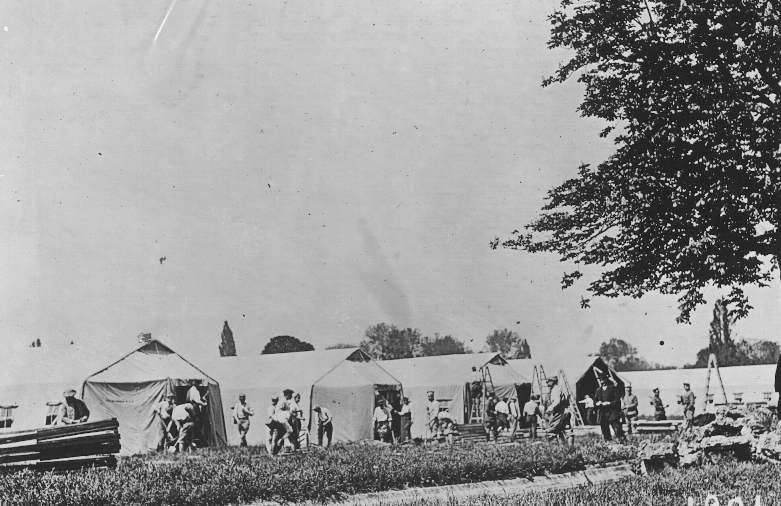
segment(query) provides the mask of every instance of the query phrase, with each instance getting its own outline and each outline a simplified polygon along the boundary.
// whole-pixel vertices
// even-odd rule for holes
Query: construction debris
[[[769,460],[781,463],[781,430],[774,427],[774,415],[765,407],[749,408],[739,407],[723,408],[714,415],[699,418],[689,427],[681,431],[675,440],[671,436],[660,442],[644,441],[640,447],[639,457],[642,471],[647,472],[667,467],[685,467],[717,462],[725,458],[740,460]]]

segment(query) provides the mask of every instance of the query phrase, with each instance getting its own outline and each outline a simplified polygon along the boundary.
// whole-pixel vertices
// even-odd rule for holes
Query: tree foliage
[[[365,333],[365,338],[360,344],[361,349],[377,360],[387,360],[425,356],[456,354],[462,354],[468,352],[463,343],[450,335],[440,336],[437,332],[433,338],[422,335],[418,329],[400,329],[391,324],[380,323],[368,328]]]
[[[434,338],[424,337],[421,346],[423,356],[433,356],[459,354],[470,353],[465,347],[464,343],[450,335],[441,336],[436,332]]]
[[[262,351],[261,354],[270,354],[296,352],[307,351],[311,351],[315,349],[310,343],[302,341],[292,336],[283,335],[273,337],[267,344]]]
[[[235,344],[233,336],[232,331],[229,326],[226,320],[221,334],[221,342],[219,346],[220,355],[221,357],[232,356],[236,356],[236,351]]]
[[[489,350],[493,352],[499,352],[507,358],[514,359],[522,359],[531,358],[530,347],[525,339],[521,339],[518,333],[507,329],[495,330],[486,338],[486,344]]]
[[[639,297],[650,291],[680,295],[678,322],[687,322],[696,306],[704,304],[703,289],[708,286],[732,288],[726,300],[734,317],[744,317],[751,308],[741,287],[752,284],[766,287],[772,278],[781,244],[781,156],[781,83],[781,16],[775,0],[649,0],[637,1],[603,0],[575,7],[570,0],[563,0],[560,9],[549,17],[552,25],[550,49],[567,48],[572,55],[543,85],[568,82],[574,75],[585,85],[585,95],[579,109],[583,116],[606,120],[607,127],[600,136],[615,135],[615,152],[595,168],[582,164],[577,176],[550,190],[541,216],[526,226],[528,233],[514,232],[507,241],[494,240],[491,244],[533,252],[552,252],[577,266],[574,272],[565,273],[561,285],[566,288],[583,276],[576,264],[597,265],[603,272],[586,287],[594,295]]]
[[[610,367],[619,372],[626,371],[633,371],[663,369],[668,368],[646,360],[636,355],[638,350],[629,343],[620,339],[613,338],[608,342],[603,342],[600,346],[598,354]]]
[[[754,365],[759,364],[775,364],[781,350],[778,343],[764,340],[751,342],[744,340],[735,341],[732,336],[732,326],[735,320],[730,315],[725,306],[726,302],[722,299],[715,302],[713,313],[713,318],[710,324],[709,335],[709,346],[698,351],[696,362],[687,367],[702,368],[707,367],[710,354],[715,354],[719,366]]]

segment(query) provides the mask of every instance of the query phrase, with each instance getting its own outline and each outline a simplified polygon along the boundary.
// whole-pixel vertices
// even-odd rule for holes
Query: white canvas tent
[[[476,367],[478,371],[486,368],[490,373],[495,391],[498,397],[516,398],[516,387],[531,381],[507,365],[507,361],[498,353],[480,353],[436,356],[382,361],[380,365],[402,382],[405,395],[412,402],[415,418],[411,430],[412,438],[423,438],[426,434],[426,418],[425,407],[427,403],[427,390],[434,390],[436,399],[448,410],[458,425],[465,422],[465,412],[468,395],[467,391],[472,375],[472,367]]]
[[[265,444],[265,429],[264,422],[271,397],[280,395],[285,388],[301,394],[301,406],[308,423],[312,418],[312,407],[316,404],[327,407],[334,416],[334,442],[347,442],[373,438],[372,419],[376,395],[390,392],[401,393],[401,384],[360,349],[343,349],[262,355],[251,357],[222,357],[209,362],[207,370],[220,381],[224,398],[224,416],[227,421],[232,419],[232,408],[238,400],[238,394],[245,394],[248,402],[255,412],[247,438],[248,444],[256,445]],[[228,442],[235,445],[239,443],[239,434],[232,423],[228,430]],[[316,425],[312,425],[309,430],[316,431]]]
[[[639,398],[639,411],[641,416],[653,417],[654,411],[650,403],[654,388],[659,388],[662,401],[667,405],[667,417],[683,418],[683,407],[677,402],[680,395],[684,394],[683,383],[688,382],[696,397],[696,414],[702,413],[705,405],[705,389],[707,369],[701,369],[680,369],[626,372],[621,374],[632,384],[634,394]],[[719,367],[728,403],[767,403],[774,406],[777,402],[778,394],[774,392],[774,382],[776,365],[754,365],[748,366]],[[712,370],[709,390],[713,402],[708,404],[708,411],[713,410],[715,404],[724,402],[719,382],[714,370]]]
[[[116,418],[119,422],[122,449],[120,454],[131,454],[148,452],[156,449],[160,434],[159,424],[152,411],[154,404],[163,400],[168,392],[177,393],[177,403],[184,403],[190,380],[196,380],[203,391],[207,402],[206,415],[198,425],[201,436],[208,447],[222,447],[227,445],[219,384],[198,368],[157,340],[152,340],[108,366],[87,377],[83,385],[82,398],[91,410],[91,420]]]
[[[44,427],[51,419],[50,414],[56,414],[59,405],[63,400],[63,390],[74,389],[81,392],[84,379],[91,371],[95,371],[108,364],[106,347],[72,345],[53,349],[45,345],[39,348],[23,348],[10,351],[0,359],[0,406],[6,407],[3,411],[14,418],[9,430],[23,430]],[[126,346],[124,354],[131,349]],[[132,343],[134,348],[138,343]]]

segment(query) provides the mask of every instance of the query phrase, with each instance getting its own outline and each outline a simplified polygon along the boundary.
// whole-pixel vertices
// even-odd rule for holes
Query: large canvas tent
[[[197,379],[208,385],[211,401],[218,408],[219,420],[211,416],[209,420],[213,429],[212,442],[215,446],[225,445],[224,427],[218,386],[202,372],[158,341],[141,344],[134,342],[109,349],[109,342],[104,346],[79,346],[24,348],[15,350],[0,361],[0,417],[6,430],[23,430],[43,427],[51,423],[63,399],[63,391],[72,388],[83,398],[91,411],[90,421],[112,418],[118,418],[123,454],[136,453],[149,450],[152,431],[156,431],[150,404],[163,399],[165,386],[181,387],[189,379]],[[13,418],[10,428],[5,422]]]
[[[628,382],[626,378],[611,368],[599,357],[589,356],[585,357],[567,357],[558,362],[541,364],[547,377],[558,376],[560,386],[565,387],[565,379],[577,401],[583,400],[587,394],[593,396],[599,385],[597,379],[600,373],[607,374],[618,390],[620,396],[624,397],[624,389]],[[539,371],[540,363],[532,359],[518,359],[507,361],[510,366],[523,374],[527,375],[533,379],[533,371],[536,366]],[[585,420],[585,409],[583,403],[577,403],[582,416]],[[537,391],[538,387],[534,385],[533,389]]]
[[[517,398],[517,388],[531,381],[507,365],[507,361],[499,353],[481,353],[477,354],[461,354],[382,361],[381,365],[402,383],[405,395],[412,402],[415,419],[411,429],[412,438],[422,438],[426,436],[426,418],[425,407],[427,403],[427,390],[433,390],[442,407],[446,407],[457,423],[461,424],[465,422],[465,412],[468,408],[468,386],[472,377],[472,366],[479,371],[486,370],[492,381],[495,393],[500,397]]]
[[[653,388],[659,388],[662,401],[669,406],[666,411],[668,417],[683,418],[683,406],[678,403],[679,396],[684,395],[683,382],[689,383],[692,391],[696,397],[696,414],[700,414],[706,406],[705,392],[707,368],[623,372],[622,374],[632,385],[634,394],[639,398],[639,415],[650,418],[655,415],[650,400],[653,396]],[[778,396],[774,391],[774,382],[776,365],[752,365],[748,366],[718,367],[722,379],[728,403],[754,403],[776,405]],[[709,388],[712,402],[707,404],[707,411],[713,410],[717,404],[723,404],[725,400],[715,370],[712,369]]]
[[[208,363],[208,371],[220,381],[224,398],[224,416],[226,420],[232,419],[232,409],[238,399],[238,394],[245,394],[249,403],[255,412],[247,438],[248,444],[265,444],[265,429],[264,422],[271,397],[280,396],[285,388],[301,394],[301,407],[308,421],[312,420],[312,407],[317,404],[328,408],[334,416],[334,428],[333,441],[338,442],[355,441],[374,438],[372,420],[376,395],[400,395],[401,383],[358,348],[320,351],[315,351],[262,355],[251,357],[222,357]],[[230,444],[239,444],[239,436],[234,425],[232,430],[228,430],[228,440]],[[309,430],[316,431],[316,425],[312,425]]]
[[[178,403],[184,403],[190,380],[196,380],[207,401],[207,407],[197,426],[199,435],[208,447],[222,447],[227,445],[220,387],[216,381],[165,345],[156,340],[152,340],[108,366],[87,377],[83,385],[82,397],[92,412],[91,420],[118,418],[123,454],[134,454],[156,450],[160,434],[159,424],[152,412],[154,404],[163,400],[167,392],[176,393]]]

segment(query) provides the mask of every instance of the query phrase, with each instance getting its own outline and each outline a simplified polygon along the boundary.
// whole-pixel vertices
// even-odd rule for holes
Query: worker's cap
[[[275,402],[279,400],[279,397],[277,396],[275,396],[270,399]]]
[[[76,395],[76,390],[74,389],[65,389],[67,390],[63,391],[63,396],[66,397],[72,397]]]
[[[608,379],[609,377],[608,373],[600,371],[599,373],[598,371],[597,377],[600,379]]]
[[[627,385],[624,387],[628,390],[631,390],[632,388],[632,386],[631,385]]]
[[[549,383],[558,383],[558,377],[556,376],[551,376],[553,377],[549,377],[545,380]]]
[[[429,390],[428,392],[427,390],[427,394],[432,394],[433,396],[434,392],[433,390]]]
[[[282,391],[285,396],[292,395],[294,393],[293,390],[289,389],[286,389]]]
[[[319,412],[321,408],[320,407],[319,405],[315,405],[313,408],[313,411]]]
[[[247,398],[246,397],[246,395],[242,393],[243,394],[239,394],[238,397],[238,398],[243,399]]]
[[[654,388],[653,391],[655,393],[659,393],[660,389],[659,391],[659,388]]]
[[[688,383],[684,383],[682,384],[686,387],[690,386],[690,384]]]
[[[406,402],[410,401],[409,400],[409,398],[407,397],[403,397],[403,401]]]

